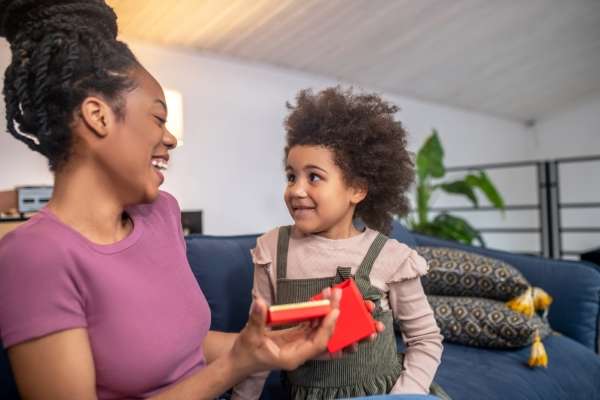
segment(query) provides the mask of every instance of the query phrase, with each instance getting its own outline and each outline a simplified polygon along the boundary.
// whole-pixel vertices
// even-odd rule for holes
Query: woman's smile
[[[152,157],[151,164],[154,171],[158,177],[159,179],[160,184],[159,185],[163,183],[165,178],[163,172],[160,171],[166,171],[168,168],[168,162],[169,158],[168,153],[167,155],[161,156],[156,156]]]

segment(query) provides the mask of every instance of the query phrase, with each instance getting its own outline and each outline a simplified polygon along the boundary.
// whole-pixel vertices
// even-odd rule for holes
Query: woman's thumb
[[[258,297],[254,299],[254,300],[250,308],[250,313],[249,318],[248,325],[255,329],[257,329],[261,331],[265,329],[266,325],[265,325],[267,317],[267,307],[265,301]]]

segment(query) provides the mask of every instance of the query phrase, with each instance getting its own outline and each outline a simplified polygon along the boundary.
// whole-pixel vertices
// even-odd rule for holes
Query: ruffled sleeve
[[[252,262],[256,265],[266,266],[271,264],[276,256],[276,250],[278,235],[278,229],[274,229],[259,237],[255,248],[251,249]]]
[[[377,275],[381,281],[386,284],[408,280],[423,276],[428,272],[428,268],[427,261],[414,250],[406,245],[395,240],[388,240],[380,255],[381,263],[378,267]]]
[[[255,248],[251,249],[251,255],[254,266],[253,289],[253,296],[261,296],[269,305],[274,302],[276,294],[276,272],[273,260],[276,258],[276,250],[278,235],[278,229],[274,229],[259,237]]]
[[[260,240],[263,237],[260,237],[257,241],[256,247],[250,250],[252,258],[252,262],[256,265],[266,265],[272,263],[272,258],[267,250]]]

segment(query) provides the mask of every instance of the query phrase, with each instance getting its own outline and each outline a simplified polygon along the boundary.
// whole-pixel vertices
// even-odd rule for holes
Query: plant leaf
[[[444,176],[445,170],[443,163],[444,152],[436,130],[434,129],[432,134],[428,137],[423,145],[417,153],[416,161],[417,173],[420,181],[424,181],[428,177],[440,178]]]
[[[485,246],[485,242],[479,232],[468,222],[465,219],[444,213],[443,213],[436,216],[432,222],[432,224],[436,225],[447,234],[455,237],[455,240],[468,244],[472,244],[475,239],[483,246]]]
[[[450,194],[457,195],[463,195],[468,198],[475,207],[479,206],[477,197],[473,189],[474,187],[468,181],[464,180],[458,180],[448,183],[443,183],[438,185],[441,189]]]
[[[418,220],[420,224],[427,223],[428,219],[429,202],[431,194],[431,188],[425,184],[419,184],[417,187],[417,208]]]
[[[486,196],[489,201],[497,208],[504,210],[505,208],[505,203],[502,197],[495,186],[484,171],[479,171],[480,184],[479,187]]]
[[[447,240],[460,242],[468,244],[472,243],[472,239],[460,231],[457,231],[450,226],[441,223],[429,222],[430,223],[422,224],[418,225],[414,230],[418,232],[423,234],[440,238]]]
[[[492,182],[487,174],[483,171],[478,171],[478,175],[469,174],[465,179],[471,185],[480,189],[486,197],[491,204],[496,208],[504,210],[506,206],[502,197],[495,186]]]

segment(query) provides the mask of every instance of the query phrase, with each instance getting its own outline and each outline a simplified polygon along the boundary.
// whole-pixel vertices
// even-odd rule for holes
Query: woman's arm
[[[208,365],[231,350],[235,341],[239,335],[238,333],[230,333],[215,331],[209,331],[203,343],[203,350],[205,359]]]
[[[210,356],[216,358],[209,364],[191,376],[171,386],[151,399],[177,400],[213,399],[252,373],[275,368],[286,369],[293,369],[308,359],[313,358],[325,351],[327,342],[332,334],[339,311],[340,292],[335,290],[331,296],[333,310],[324,318],[318,327],[312,327],[307,324],[281,332],[275,335],[267,329],[266,322],[267,305],[260,298],[254,302],[248,323],[232,343],[232,336],[227,334],[211,335],[210,341],[214,344],[228,345],[230,350],[221,352],[209,350]],[[95,384],[95,373],[92,353],[86,329],[77,328],[63,331],[12,346],[7,350],[17,385],[22,397],[29,400],[91,400],[97,398]]]
[[[89,400],[96,399],[95,374],[93,359],[86,329],[80,328],[62,331],[12,346],[8,349],[8,354],[17,386],[23,399],[66,400]]]
[[[261,371],[251,375],[241,382],[233,387],[232,396],[232,400],[254,400],[259,398],[263,390],[264,385],[270,371]],[[268,306],[273,304],[274,286],[269,271],[270,266],[264,265],[259,265],[255,264],[253,275],[253,287],[252,292],[254,297],[259,296],[264,299]]]
[[[95,373],[93,359],[86,329],[71,329],[9,347],[8,353],[17,385],[22,398],[34,400],[96,400]],[[242,364],[238,363],[232,358],[231,349],[235,334],[216,333],[207,337],[209,342],[204,344],[204,348],[224,350],[218,356],[216,352],[209,350],[206,358],[215,357],[210,364],[191,377],[152,398],[155,399],[213,399],[228,389],[250,372],[250,368],[244,369]]]
[[[40,400],[96,400],[95,373],[93,359],[86,329],[74,329],[60,332],[12,346],[8,351],[12,368],[19,391],[23,399]],[[231,358],[231,350],[236,334],[215,333],[207,335],[208,343],[204,342],[204,348],[209,350],[206,358],[214,357],[211,363],[192,377],[185,380],[155,397],[157,399],[213,399],[242,379],[247,372]],[[217,355],[216,349],[223,350]]]
[[[389,296],[391,308],[395,317],[399,322],[401,331],[406,347],[406,352],[404,358],[404,368],[391,393],[429,393],[429,388],[441,359],[442,349],[442,338],[431,308],[428,302],[419,278],[414,278],[388,284],[390,291]]]
[[[307,360],[315,357],[325,351],[327,343],[333,331],[339,312],[339,301],[342,294],[339,290],[329,291],[333,309],[322,321],[318,327],[313,327],[309,324],[305,324],[278,332],[272,332],[265,326],[267,307],[263,299],[257,298],[253,303],[248,323],[236,338],[230,351],[224,354],[195,374],[172,386],[151,399],[157,400],[192,399],[212,399],[221,394],[249,375],[257,372],[278,368],[287,370],[294,369]]]

